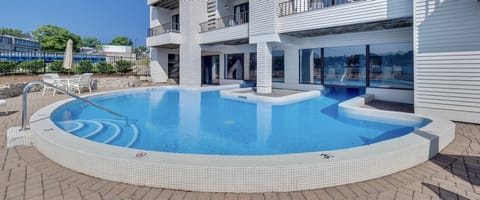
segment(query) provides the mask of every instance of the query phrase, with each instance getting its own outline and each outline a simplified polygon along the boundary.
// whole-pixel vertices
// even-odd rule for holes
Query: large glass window
[[[413,47],[412,43],[396,43],[394,44],[384,44],[370,45],[370,54],[369,58],[370,66],[370,87],[393,88],[413,89]]]
[[[324,48],[324,85],[333,85],[356,86],[362,87],[366,86],[366,46],[360,46],[338,47]]]
[[[301,49],[300,52],[300,83],[307,84],[321,84],[321,65],[322,67],[321,58],[321,51],[320,47],[315,49]]]
[[[272,81],[275,82],[284,82],[284,76],[285,78],[284,71],[285,73],[284,56],[284,51],[282,50],[280,51],[272,51]]]
[[[257,60],[257,54],[255,53],[250,53],[249,56],[250,57],[249,62],[249,76],[247,80],[255,81],[256,80]]]
[[[171,79],[175,80],[176,83],[179,83],[179,55],[177,54],[168,54],[168,77]]]
[[[225,79],[243,80],[244,66],[244,54],[225,54]]]

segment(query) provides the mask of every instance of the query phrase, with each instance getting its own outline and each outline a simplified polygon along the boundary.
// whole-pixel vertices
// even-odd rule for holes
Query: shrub
[[[75,69],[73,70],[77,73],[84,73],[93,72],[93,65],[91,61],[89,60],[83,60],[79,62],[78,63]]]
[[[15,70],[17,63],[13,61],[0,61],[0,73],[11,73]]]
[[[54,72],[58,72],[62,73],[67,71],[63,66],[63,62],[62,60],[58,60],[56,61],[55,61],[49,64],[48,69],[49,67],[49,71]]]
[[[126,73],[126,72],[130,72],[132,69],[132,63],[128,61],[120,60],[115,63],[116,65],[117,72]]]
[[[110,73],[114,72],[114,69],[112,65],[105,62],[98,62],[96,68],[97,66],[97,71],[100,73]]]
[[[44,62],[42,59],[37,59],[39,60],[28,61],[24,61],[19,64],[19,68],[20,67],[23,69],[30,71],[32,73],[36,73],[40,72],[43,68]]]

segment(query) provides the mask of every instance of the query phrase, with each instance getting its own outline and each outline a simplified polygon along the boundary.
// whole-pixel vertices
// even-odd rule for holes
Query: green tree
[[[97,38],[93,37],[84,37],[81,39],[81,43],[82,47],[86,47],[95,48],[98,50],[102,49],[101,48],[102,44]]]
[[[117,45],[132,46],[133,44],[132,40],[131,40],[127,37],[122,36],[118,36],[116,37],[112,40],[110,44],[113,45]]]
[[[33,33],[34,38],[40,42],[43,51],[50,52],[61,52],[65,51],[66,46],[68,39],[72,39],[74,45],[73,47],[74,51],[79,52],[81,45],[81,37],[77,35],[72,33],[64,28],[52,25],[45,25],[40,27],[36,30]]]
[[[26,33],[25,33],[21,30],[9,28],[0,28],[0,35],[8,35],[16,37],[29,38],[30,38],[30,34]]]
[[[149,53],[148,52],[148,48],[144,46],[140,46],[136,48],[135,51],[137,54]]]

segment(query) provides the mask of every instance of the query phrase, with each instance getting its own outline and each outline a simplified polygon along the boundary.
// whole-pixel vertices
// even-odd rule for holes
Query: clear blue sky
[[[116,36],[125,36],[131,38],[138,45],[145,45],[145,40],[149,23],[149,10],[147,4],[147,0],[1,0],[0,7],[0,27],[20,29],[25,32],[31,32],[37,29],[40,25],[50,24],[62,27],[67,29],[73,33],[84,37],[88,36],[97,38],[104,43],[109,42]]]

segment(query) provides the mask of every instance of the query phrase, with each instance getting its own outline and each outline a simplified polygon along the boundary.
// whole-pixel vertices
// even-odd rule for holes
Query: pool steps
[[[79,137],[91,139],[95,137],[101,138],[100,139],[93,140],[100,143],[109,144],[114,144],[118,146],[130,147],[137,141],[139,133],[138,129],[135,124],[130,124],[127,128],[122,120],[100,119],[96,119],[92,120],[73,120],[63,121],[58,123],[64,130],[70,133]],[[122,137],[126,137],[130,138],[126,144],[123,140],[120,144],[118,140]],[[93,126],[95,130],[87,130],[88,126]],[[108,129],[113,129],[113,133],[107,130]]]

